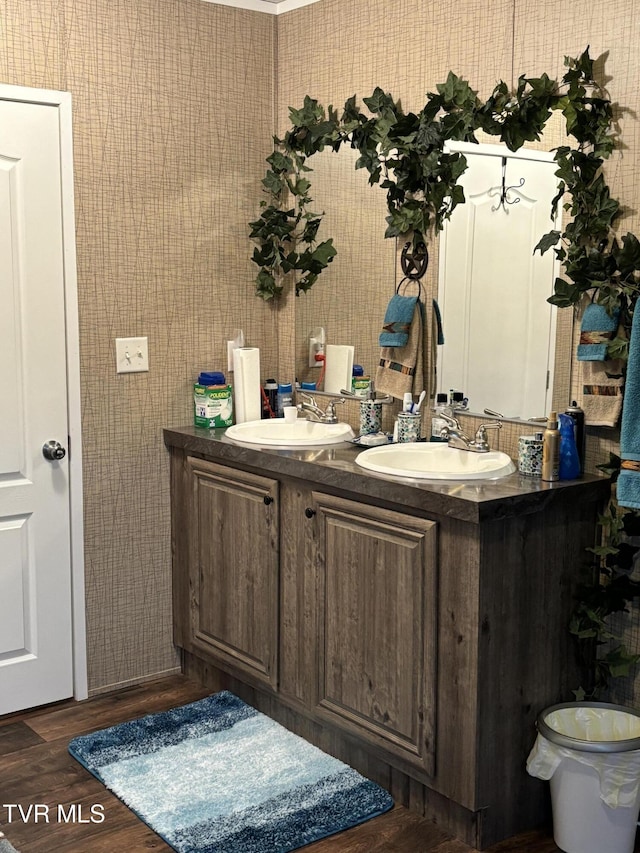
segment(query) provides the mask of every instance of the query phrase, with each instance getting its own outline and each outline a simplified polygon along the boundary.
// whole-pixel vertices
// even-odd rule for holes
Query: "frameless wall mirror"
[[[387,304],[396,287],[396,240],[384,239],[385,219],[387,213],[385,191],[369,186],[366,171],[354,169],[360,153],[344,145],[337,154],[328,149],[310,158],[313,210],[326,212],[322,227],[323,236],[333,238],[338,254],[310,291],[296,298],[296,376],[299,381],[312,382],[319,378],[320,368],[309,367],[309,339],[316,328],[325,329],[327,343],[354,345],[354,362],[362,365],[367,375],[374,375],[380,351],[378,338]]]
[[[481,412],[487,407],[516,418],[542,417],[553,407],[551,392],[563,407],[569,400],[572,309],[555,310],[546,300],[551,294],[555,273],[553,252],[533,255],[533,246],[554,226],[550,218],[551,200],[556,191],[555,166],[549,152],[522,148],[516,155],[498,145],[461,145],[469,159],[483,158],[493,169],[476,179],[475,165],[462,177],[467,203],[454,211],[463,229],[465,217],[478,218],[480,228],[473,242],[460,249],[457,238],[441,237],[440,255],[447,240],[461,269],[474,271],[474,275],[460,278],[457,293],[443,282],[438,239],[429,245],[430,261],[425,280],[425,294],[438,296],[445,326],[445,346],[439,348],[438,389],[456,388],[465,392],[473,411]],[[309,338],[315,329],[324,328],[327,343],[354,345],[356,363],[362,364],[366,373],[374,376],[380,353],[378,338],[387,305],[402,275],[398,260],[403,243],[384,238],[386,210],[385,191],[368,185],[366,172],[354,168],[359,153],[343,146],[337,154],[327,149],[310,160],[314,209],[327,212],[322,232],[334,239],[338,254],[312,289],[296,299],[296,378],[304,382],[317,380],[321,369],[309,367]],[[501,198],[487,193],[502,187],[503,151],[509,155],[505,175],[506,187],[526,178],[517,195],[521,201],[491,211]],[[543,172],[545,189],[537,187]],[[494,157],[479,153],[493,148]],[[540,269],[532,280],[532,265]],[[519,233],[506,237],[512,227]],[[510,192],[507,199],[514,200],[517,194]],[[558,371],[558,351],[563,370]],[[512,318],[507,320],[507,305]]]
[[[532,252],[542,235],[561,224],[550,218],[552,201],[559,187],[552,153],[526,149],[514,153],[501,145],[454,143],[444,150],[463,152],[469,165],[459,181],[465,191],[465,203],[454,210],[440,237],[438,301],[442,315],[445,343],[440,349],[438,364],[438,390],[460,389],[469,398],[469,411],[480,412],[487,406],[509,418],[526,419],[542,417],[552,408],[557,309],[548,303],[559,268],[553,252]]]

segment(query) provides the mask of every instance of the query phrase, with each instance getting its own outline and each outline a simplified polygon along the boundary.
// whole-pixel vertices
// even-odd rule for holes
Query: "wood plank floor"
[[[180,676],[174,676],[89,700],[81,703],[67,702],[0,719],[0,828],[20,853],[138,853],[172,850],[68,754],[67,745],[74,736],[202,698],[211,692]],[[401,807],[396,807],[389,812],[362,825],[307,846],[309,853],[464,853],[472,853],[471,848],[447,835],[436,826]],[[532,832],[494,846],[489,853],[556,853],[558,849],[548,833]],[[13,809],[13,819],[9,824],[7,804],[20,804],[25,811],[31,803],[50,807],[50,822],[21,819],[17,808]],[[84,823],[59,823],[55,817],[59,804],[67,811],[72,804],[80,805]],[[90,823],[91,805],[104,806],[104,822]]]

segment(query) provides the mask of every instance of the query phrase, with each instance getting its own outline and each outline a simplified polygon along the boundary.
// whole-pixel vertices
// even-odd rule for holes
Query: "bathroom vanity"
[[[238,446],[219,432],[187,427],[163,431],[171,456],[174,640],[183,651],[184,672],[216,690],[227,689],[387,788],[395,798],[479,850],[543,821],[546,784],[527,775],[524,763],[535,739],[534,718],[543,707],[569,698],[579,682],[568,624],[576,584],[589,576],[597,513],[609,491],[609,481],[597,478],[550,484],[512,474],[499,480],[466,482],[401,480],[365,471],[354,462],[359,449],[349,444],[303,450],[277,450]]]

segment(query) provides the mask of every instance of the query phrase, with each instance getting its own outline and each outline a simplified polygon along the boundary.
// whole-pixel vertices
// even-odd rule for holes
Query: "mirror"
[[[467,160],[467,169],[458,181],[465,193],[465,203],[457,207],[441,232],[438,298],[444,330],[444,344],[438,351],[439,390],[457,389],[465,393],[471,410],[482,412],[484,406],[509,418],[529,419],[542,417],[551,410],[555,352],[556,308],[546,300],[554,293],[554,281],[560,270],[554,253],[532,252],[540,237],[553,228],[559,231],[560,213],[552,223],[549,213],[558,190],[557,166],[551,153],[521,149],[512,153],[505,145],[453,143],[445,146],[445,152],[462,152]]]
[[[301,382],[314,382],[319,378],[321,367],[309,367],[309,337],[313,330],[321,327],[325,329],[327,343],[354,345],[354,363],[362,365],[366,375],[374,376],[379,355],[378,336],[386,306],[396,287],[396,241],[383,238],[386,212],[385,192],[368,184],[366,171],[354,169],[359,153],[344,145],[337,154],[327,149],[313,156],[309,164],[313,170],[310,177],[312,183],[313,209],[326,214],[322,227],[323,233],[333,238],[338,254],[312,289],[296,298],[296,377]]]
[[[387,305],[402,275],[398,258],[404,245],[383,237],[387,212],[384,191],[368,184],[366,171],[354,169],[358,153],[343,145],[338,154],[326,149],[311,159],[314,210],[326,212],[322,233],[333,238],[338,254],[313,288],[296,299],[296,376],[301,383],[317,381],[321,368],[309,366],[309,338],[314,329],[324,327],[327,343],[352,344],[355,348],[354,362],[363,366],[366,375],[374,376],[380,353],[378,337]],[[544,342],[520,354],[539,368],[537,399],[542,395],[542,404],[535,403],[532,408],[515,405],[499,408],[503,401],[481,387],[477,392],[468,384],[470,377],[461,373],[458,381],[449,372],[446,350],[448,336],[454,348],[459,347],[456,336],[447,332],[447,310],[442,314],[445,327],[445,346],[439,356],[438,389],[448,391],[452,386],[469,396],[471,411],[480,413],[488,407],[514,418],[542,417],[546,411],[558,406],[562,409],[569,403],[572,323],[571,309],[558,309],[555,331],[550,324]],[[427,298],[443,298],[439,291],[439,240],[429,242],[430,261],[422,286]],[[549,216],[550,204],[544,201],[546,219],[534,234],[531,250],[520,252],[530,260],[533,245],[552,225]],[[546,298],[552,293],[552,277],[547,291],[536,296],[542,310],[551,317]],[[489,308],[497,318],[501,315],[502,286],[492,289],[498,305]],[[476,343],[487,337],[483,329],[469,324],[467,331],[475,336]],[[509,363],[515,377],[526,374],[524,363],[516,364],[512,356]],[[545,131],[545,144],[538,147],[547,149],[558,143],[551,126],[551,137]],[[482,375],[490,383],[500,382],[495,372],[485,370]],[[552,252],[543,257],[547,264],[552,263]],[[470,314],[463,323],[474,324]],[[550,380],[547,394],[547,369]]]

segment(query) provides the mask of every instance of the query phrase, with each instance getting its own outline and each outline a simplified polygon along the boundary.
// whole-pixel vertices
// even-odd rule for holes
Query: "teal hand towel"
[[[620,445],[621,455],[621,469],[617,483],[616,495],[619,504],[624,507],[640,510],[640,303],[636,303],[632,322],[622,416]]]
[[[577,359],[581,361],[605,361],[607,346],[614,336],[618,327],[619,311],[615,310],[611,316],[603,306],[596,303],[590,303],[586,308],[582,317],[580,339],[577,351]]]
[[[379,337],[379,343],[381,347],[402,347],[406,345],[409,339],[409,333],[418,296],[402,296],[396,293],[388,304],[384,318],[382,331]]]

